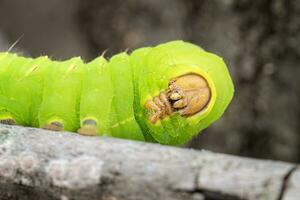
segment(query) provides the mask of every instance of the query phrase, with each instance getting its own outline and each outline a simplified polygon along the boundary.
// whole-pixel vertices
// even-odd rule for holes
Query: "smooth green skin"
[[[65,61],[52,61],[46,57],[41,57],[34,59],[20,57],[14,54],[6,53],[0,53],[0,118],[11,116],[21,125],[37,127],[41,127],[54,120],[62,122],[66,131],[77,131],[85,119],[93,119],[97,122],[99,135],[103,135],[173,145],[180,145],[185,143],[198,133],[220,117],[223,113],[232,99],[234,90],[232,81],[225,64],[221,58],[205,51],[196,45],[181,41],[173,41],[153,47],[141,48],[134,51],[130,54],[123,53],[113,56],[108,62],[101,56],[88,63],[84,63],[80,58],[75,58]],[[166,89],[170,80],[174,78],[189,73],[197,73],[207,79],[212,88],[212,100],[204,111],[187,118],[174,113],[153,125],[148,119],[150,112],[144,108],[145,103]]]

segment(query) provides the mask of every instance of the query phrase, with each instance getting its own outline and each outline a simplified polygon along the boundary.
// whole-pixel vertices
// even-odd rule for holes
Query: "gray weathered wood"
[[[89,199],[120,200],[143,199],[193,199],[197,200],[204,199],[235,199],[276,200],[283,196],[287,199],[300,193],[297,183],[299,178],[291,179],[290,184],[286,184],[287,178],[295,166],[289,163],[266,161],[213,153],[205,151],[197,151],[154,144],[101,137],[86,137],[71,133],[59,133],[38,129],[13,126],[6,126],[0,125],[0,199]]]

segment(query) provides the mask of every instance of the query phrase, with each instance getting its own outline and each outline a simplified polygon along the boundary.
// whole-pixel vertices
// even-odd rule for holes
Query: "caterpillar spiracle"
[[[173,145],[179,145],[185,143],[221,116],[229,104],[233,96],[234,89],[232,81],[226,66],[222,59],[216,55],[208,52],[193,44],[182,41],[172,41],[153,47],[146,47],[135,50],[129,55],[124,52],[111,57],[108,62],[102,55],[86,64],[78,57],[63,61],[52,61],[46,56],[35,58],[25,58],[12,53],[4,52],[0,53],[0,123],[44,128],[57,131],[68,131],[77,132],[84,135],[101,135]]]

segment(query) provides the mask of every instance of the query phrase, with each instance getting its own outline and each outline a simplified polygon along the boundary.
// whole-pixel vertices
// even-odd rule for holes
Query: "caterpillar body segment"
[[[5,64],[1,65],[0,84],[0,115],[3,119],[5,115],[9,115],[15,120],[16,124],[29,125],[36,126],[38,123],[37,114],[38,116],[38,109],[41,102],[43,85],[43,74],[46,73],[47,67],[50,63],[47,57],[42,57],[35,59],[28,59],[24,58],[11,54],[6,54],[5,57],[0,58],[0,62]]]
[[[135,118],[139,125],[142,130],[142,132],[146,141],[157,142],[153,137],[147,125],[147,120],[145,120],[145,116],[147,116],[148,112],[148,111],[144,109],[144,103],[141,99],[141,91],[146,91],[144,90],[148,87],[144,83],[147,72],[145,68],[146,65],[145,58],[149,53],[152,49],[151,47],[144,47],[133,51],[130,56],[130,63],[131,71],[133,79],[134,97],[134,107],[133,105]],[[151,94],[147,97],[151,98]]]
[[[121,53],[112,57],[109,63],[109,69],[111,72],[111,77],[113,88],[114,93],[112,105],[112,111],[110,115],[111,129],[111,134],[113,137],[128,138],[139,140],[144,140],[144,137],[140,128],[136,120],[135,119],[133,106],[134,102],[134,98],[133,79],[132,72],[130,66],[129,56],[125,53]]]
[[[81,129],[78,130],[79,133],[86,135],[91,135],[110,134],[110,123],[108,117],[111,111],[111,107],[113,96],[113,89],[110,72],[105,58],[101,56],[86,64],[85,67],[85,72],[83,75],[82,90],[81,94],[80,107],[80,123]],[[95,121],[93,126],[91,123],[86,124],[86,123],[91,120]]]
[[[75,131],[79,128],[79,113],[81,92],[82,82],[82,76],[84,72],[84,66],[82,60],[79,58],[73,58],[67,61],[59,62],[53,61],[51,66],[49,67],[47,75],[45,75],[44,80],[44,85],[42,97],[42,103],[39,110],[39,120],[40,126],[46,128],[50,126],[50,130],[53,122],[57,126],[58,130]]]
[[[101,135],[174,145],[179,145],[186,142],[221,116],[233,97],[233,85],[226,66],[221,58],[205,51],[196,45],[181,41],[173,41],[153,47],[140,48],[130,54],[124,53],[117,54],[107,61],[102,55],[91,62],[85,63],[79,58],[75,58],[65,61],[53,61],[46,57],[41,57],[34,59],[21,57],[11,53],[0,53],[0,123],[15,124],[37,127],[60,131],[73,131],[85,135]]]

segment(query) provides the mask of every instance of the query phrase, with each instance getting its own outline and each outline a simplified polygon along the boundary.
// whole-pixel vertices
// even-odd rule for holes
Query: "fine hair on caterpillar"
[[[35,127],[39,127],[56,131],[70,131],[89,136],[101,135],[173,145],[180,145],[185,143],[220,117],[228,106],[233,96],[233,84],[226,66],[222,59],[214,54],[207,52],[199,47],[190,43],[182,41],[172,41],[152,47],[146,47],[134,50],[130,55],[125,52],[117,54],[107,61],[103,55],[85,64],[80,58],[74,58],[64,61],[53,61],[45,56],[37,58],[26,58],[7,52],[0,53],[0,123],[14,125],[14,124]]]

